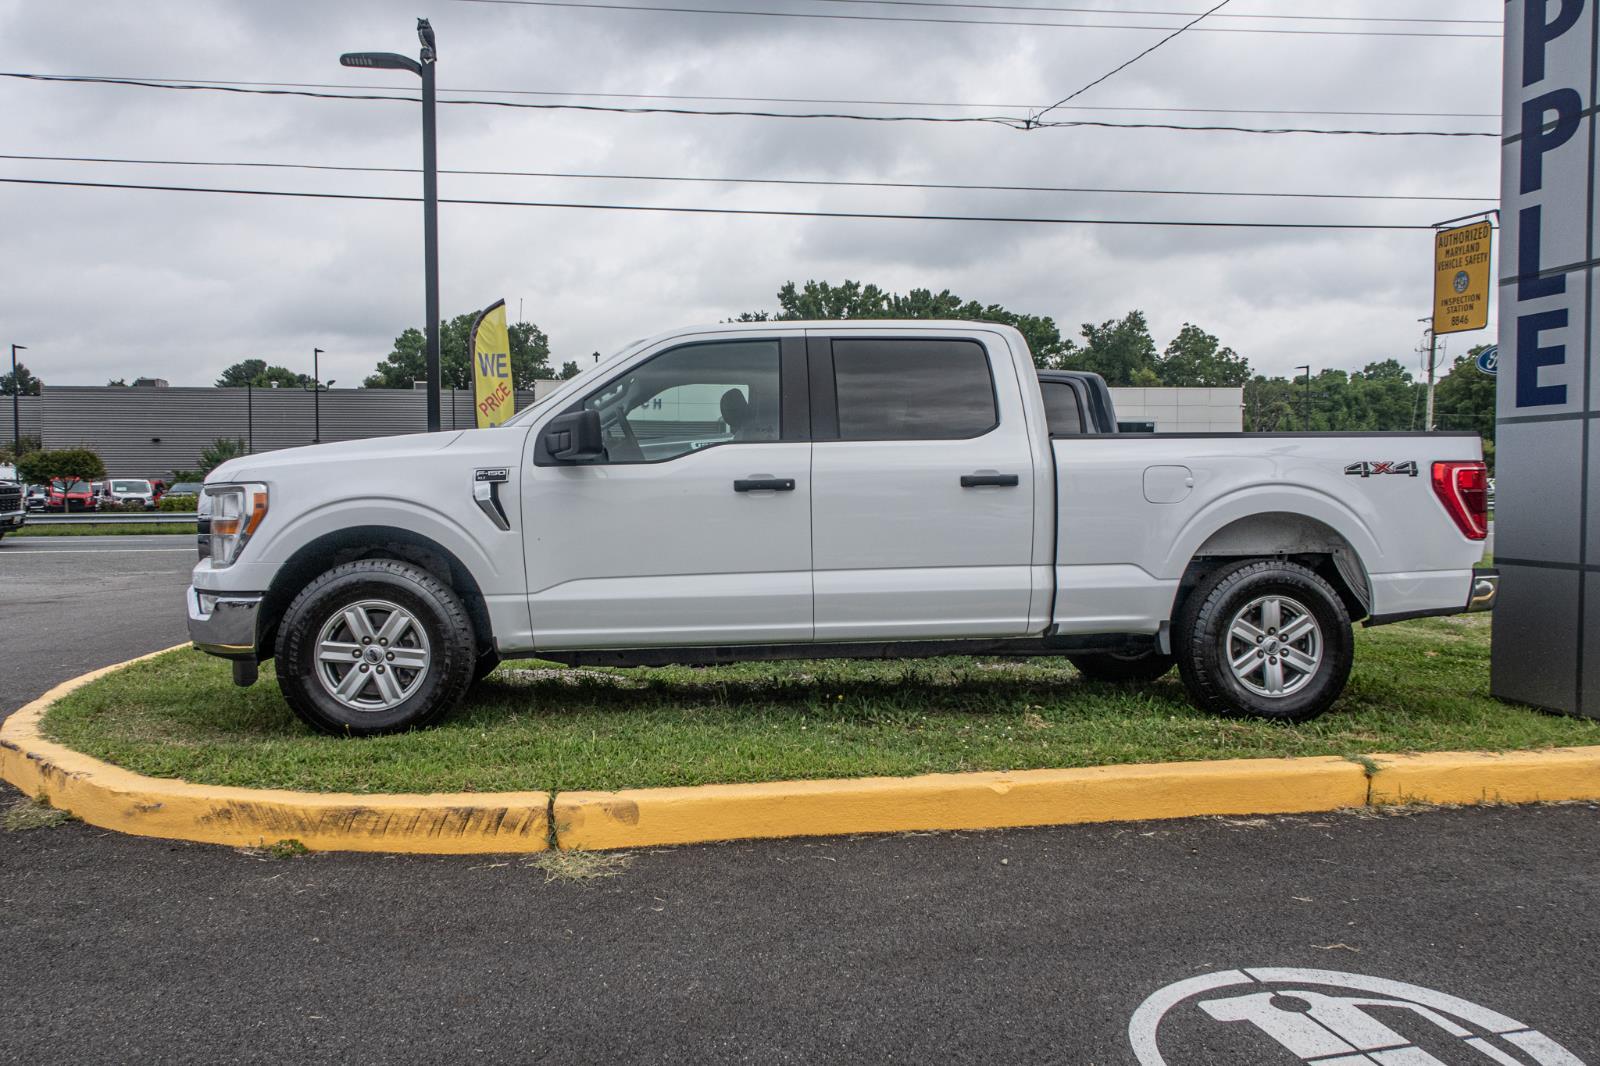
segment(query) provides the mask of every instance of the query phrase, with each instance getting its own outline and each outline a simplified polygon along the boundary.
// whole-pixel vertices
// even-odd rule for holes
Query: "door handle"
[[[756,477],[752,478],[735,480],[733,484],[735,492],[743,493],[755,491],[775,491],[780,492],[793,491],[796,486],[795,480],[791,478]]]
[[[960,476],[960,484],[964,488],[991,486],[1004,487],[1016,487],[1020,484],[1018,474],[978,473]]]

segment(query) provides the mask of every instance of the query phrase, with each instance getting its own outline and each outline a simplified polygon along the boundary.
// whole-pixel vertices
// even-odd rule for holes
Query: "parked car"
[[[198,497],[204,488],[203,482],[177,482],[163,492],[163,496],[184,497]]]
[[[48,486],[35,484],[26,487],[25,496],[25,506],[28,511],[41,511],[45,509],[47,503],[49,491]]]
[[[24,486],[19,482],[8,480],[0,480],[0,537],[21,528],[26,522],[27,516]]]
[[[106,490],[101,499],[124,507],[135,506],[153,510],[158,498],[157,491],[149,479],[114,478],[106,482]]]
[[[234,680],[249,685],[269,658],[287,702],[313,728],[351,736],[389,732],[434,722],[502,658],[535,656],[569,664],[633,665],[803,658],[985,654],[1065,656],[1095,680],[1152,680],[1176,666],[1197,705],[1213,712],[1298,722],[1320,715],[1343,690],[1353,658],[1352,619],[1372,624],[1492,607],[1499,579],[1484,571],[1485,469],[1476,433],[1119,434],[1109,394],[1088,375],[1040,375],[1016,329],[963,322],[735,323],[663,335],[631,346],[497,428],[329,444],[230,459],[207,477],[188,610],[189,631],[198,648],[234,660]]]
[[[45,509],[49,511],[65,512],[94,510],[96,506],[96,497],[92,483],[80,480],[57,479],[51,482],[47,491]]]

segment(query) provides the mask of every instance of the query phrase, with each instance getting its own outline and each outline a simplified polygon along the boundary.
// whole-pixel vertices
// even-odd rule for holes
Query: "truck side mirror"
[[[606,457],[600,418],[597,411],[585,409],[555,417],[546,425],[541,434],[541,440],[549,456],[557,462],[573,463]]]

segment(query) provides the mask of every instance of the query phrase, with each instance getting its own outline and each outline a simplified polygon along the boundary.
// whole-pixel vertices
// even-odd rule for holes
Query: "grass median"
[[[160,535],[195,535],[198,529],[194,521],[180,521],[170,522],[127,522],[81,523],[72,522],[52,523],[31,522],[5,535],[13,537],[110,536],[119,536],[153,534]]]
[[[473,692],[463,708],[432,730],[362,741],[314,736],[286,709],[268,670],[250,690],[232,686],[228,664],[183,649],[95,681],[62,700],[44,718],[45,733],[71,747],[145,774],[219,784],[325,791],[401,792],[595,789],[1229,758],[1442,750],[1510,750],[1600,743],[1600,723],[1559,717],[1497,702],[1488,695],[1488,617],[1457,617],[1417,621],[1359,633],[1355,670],[1344,697],[1319,721],[1293,727],[1208,716],[1190,707],[1174,674],[1149,687],[1122,687],[1086,682],[1063,660],[940,659],[923,661],[819,662],[625,670],[566,669],[541,663],[509,663]]]

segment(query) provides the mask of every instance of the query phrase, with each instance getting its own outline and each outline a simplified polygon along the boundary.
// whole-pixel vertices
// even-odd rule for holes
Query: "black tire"
[[[1072,665],[1089,680],[1110,683],[1146,683],[1155,681],[1169,672],[1174,664],[1174,658],[1151,649],[1140,653],[1086,653],[1066,656]]]
[[[1352,664],[1353,646],[1350,617],[1341,597],[1323,578],[1304,566],[1285,560],[1247,560],[1220,568],[1208,575],[1186,598],[1174,628],[1174,647],[1181,676],[1195,704],[1203,710],[1227,716],[1260,718],[1288,723],[1304,722],[1322,715],[1344,690]],[[1229,633],[1237,614],[1262,598],[1282,597],[1309,612],[1319,632],[1321,645],[1316,666],[1303,674],[1290,666],[1286,655],[1280,682],[1294,669],[1295,681],[1281,696],[1255,691],[1232,669],[1230,651],[1248,651],[1243,641]],[[1278,659],[1267,655],[1274,633],[1258,648],[1258,658],[1277,664]],[[1266,689],[1270,685],[1264,673],[1250,683]],[[1303,642],[1289,649],[1304,661]]]
[[[474,685],[488,677],[498,666],[502,661],[497,653],[491,648],[482,652],[478,656],[474,666],[471,682]]]
[[[387,559],[365,559],[336,566],[313,580],[292,600],[279,625],[275,648],[277,676],[282,693],[294,712],[316,731],[337,735],[368,736],[399,732],[431,725],[453,708],[469,687],[478,658],[475,633],[465,607],[452,589],[433,574],[409,563]],[[412,624],[401,637],[411,646],[395,645],[395,652],[418,651],[425,665],[416,672],[397,667],[390,674],[405,696],[391,706],[371,708],[347,705],[334,695],[319,673],[318,642],[328,625],[347,637],[349,646],[365,655],[374,643],[369,639],[357,643],[346,624],[333,620],[351,606],[364,603],[395,605],[411,616]],[[364,680],[352,696],[384,699],[373,676],[371,688]],[[379,651],[370,664],[370,671],[379,675],[388,671]],[[363,674],[369,672],[366,658],[360,659]],[[382,619],[381,609],[371,615]]]

